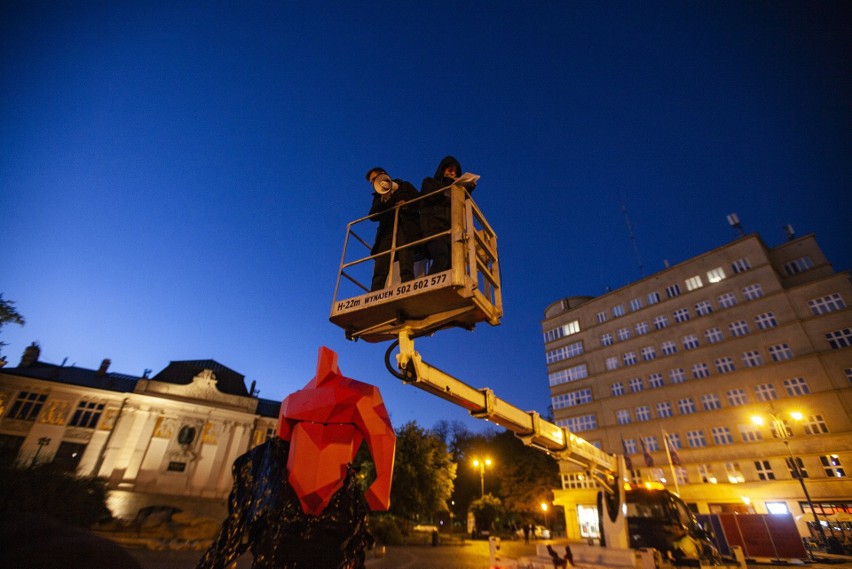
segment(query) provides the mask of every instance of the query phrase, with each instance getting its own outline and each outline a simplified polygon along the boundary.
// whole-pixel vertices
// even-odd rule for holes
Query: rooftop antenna
[[[795,231],[792,225],[788,224],[784,226],[784,230],[787,236],[787,240],[790,241],[795,239],[796,235]]]
[[[621,204],[622,213],[623,212],[631,243],[635,254],[640,275],[640,277],[644,277],[644,271],[636,240],[628,214],[624,199],[622,199]]]
[[[739,218],[736,213],[730,213],[727,217],[728,224],[735,229],[740,237],[746,236],[745,234]]]

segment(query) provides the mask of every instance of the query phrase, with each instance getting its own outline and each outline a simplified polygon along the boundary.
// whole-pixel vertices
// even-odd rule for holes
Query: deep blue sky
[[[171,360],[212,358],[258,382],[262,397],[281,399],[311,378],[319,344],[338,350],[343,373],[380,386],[395,425],[414,418],[426,427],[443,418],[482,426],[451,405],[398,382],[383,369],[384,346],[350,342],[327,320],[346,222],[366,214],[371,198],[363,173],[377,163],[418,186],[448,152],[460,158],[463,169],[483,176],[475,197],[499,236],[506,311],[503,326],[444,332],[416,343],[424,359],[523,408],[546,412],[549,399],[540,324],[545,306],[564,296],[596,295],[641,277],[620,204],[626,204],[646,275],[734,239],[724,216],[737,211],[747,232],[759,232],[771,246],[784,240],[782,226],[790,222],[800,234],[814,232],[838,270],[852,267],[850,188],[852,184],[852,21],[848,2],[766,2],[161,2],[2,2],[0,21],[0,290],[27,319],[26,327],[6,327],[2,335],[11,366],[31,340],[42,344],[42,360],[95,368],[107,356],[116,372],[160,371]]]

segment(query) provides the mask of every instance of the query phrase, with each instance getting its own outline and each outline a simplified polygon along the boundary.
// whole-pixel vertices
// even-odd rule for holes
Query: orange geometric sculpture
[[[352,462],[362,442],[366,442],[376,467],[376,478],[364,495],[370,510],[387,510],[389,506],[395,447],[395,435],[378,388],[341,375],[337,362],[337,353],[323,346],[319,351],[316,374],[303,389],[293,393],[283,400],[280,413],[278,437],[290,442],[287,466],[289,482],[299,498],[303,512],[316,516],[324,510],[335,492],[343,486],[348,464]]]

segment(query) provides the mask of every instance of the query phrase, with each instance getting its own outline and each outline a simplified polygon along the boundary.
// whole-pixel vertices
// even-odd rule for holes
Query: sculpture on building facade
[[[366,524],[368,510],[388,510],[396,437],[377,387],[342,376],[337,364],[337,354],[328,348],[320,347],[316,374],[304,388],[283,399],[279,418],[278,435],[236,459],[233,466],[234,486],[229,498],[229,513],[213,543],[197,565],[197,569],[225,569],[248,549],[254,556],[253,569],[355,569],[364,567],[365,552],[373,543]],[[366,443],[375,465],[375,481],[362,493],[358,472],[352,462],[362,442]]]

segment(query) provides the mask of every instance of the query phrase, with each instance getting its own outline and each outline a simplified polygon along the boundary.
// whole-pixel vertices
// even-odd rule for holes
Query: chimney
[[[109,367],[111,363],[111,359],[103,359],[99,369],[97,370],[96,374],[101,377],[105,376]]]
[[[19,367],[28,367],[32,365],[37,362],[40,355],[40,348],[36,342],[32,342],[24,351],[19,364]]]

